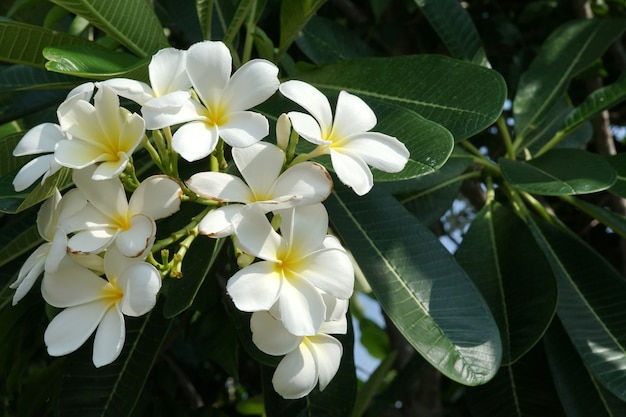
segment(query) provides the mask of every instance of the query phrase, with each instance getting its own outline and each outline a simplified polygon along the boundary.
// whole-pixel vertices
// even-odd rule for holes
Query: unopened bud
[[[287,115],[284,113],[279,116],[279,117],[276,123],[276,134],[277,146],[281,148],[284,151],[286,151],[288,146],[291,132],[291,124],[289,119]]]

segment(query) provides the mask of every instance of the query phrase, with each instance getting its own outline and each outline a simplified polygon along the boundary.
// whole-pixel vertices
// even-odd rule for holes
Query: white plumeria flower
[[[68,248],[72,253],[97,254],[114,242],[119,249],[125,256],[134,257],[141,256],[154,242],[156,230],[155,220],[167,217],[179,210],[181,201],[182,191],[177,182],[167,176],[161,175],[152,176],[143,181],[133,193],[129,201],[119,178],[97,181],[92,180],[94,167],[89,167],[85,169],[74,171],[73,176],[74,183],[89,203],[78,213],[63,223],[64,230],[75,234],[68,240]]]
[[[330,154],[332,165],[339,179],[354,190],[359,195],[365,195],[373,187],[373,177],[368,165],[386,172],[400,172],[408,162],[409,152],[405,145],[394,137],[381,133],[369,131],[377,124],[376,116],[370,107],[360,98],[344,91],[339,92],[334,120],[329,102],[324,94],[311,85],[301,81],[293,80],[281,84],[280,91],[283,95],[306,109],[311,115],[298,112],[288,112],[294,130],[302,137],[318,146],[318,152]]]
[[[47,303],[55,307],[65,308],[51,320],[44,334],[44,339],[48,352],[52,356],[60,356],[68,354],[82,346],[95,330],[95,335],[92,360],[95,366],[100,367],[111,363],[120,355],[125,339],[125,328],[124,315],[138,317],[150,311],[156,303],[156,298],[161,286],[161,277],[155,267],[145,262],[140,258],[129,258],[122,255],[113,245],[106,251],[104,258],[105,280],[77,263],[70,257],[65,257],[56,271],[45,274],[42,283],[42,294]]]
[[[261,114],[247,110],[267,100],[278,88],[278,68],[268,60],[257,59],[247,62],[231,76],[232,62],[230,52],[224,43],[220,42],[205,41],[192,45],[186,53],[186,71],[200,102],[193,99],[187,100],[182,106],[172,103],[165,105],[157,100],[146,103],[142,109],[147,128],[153,130],[184,123],[172,136],[172,147],[187,161],[199,160],[209,155],[215,148],[220,137],[232,147],[246,147],[267,136],[269,129],[267,119]]]
[[[185,69],[185,63],[186,51],[173,48],[166,48],[157,52],[152,58],[148,68],[150,85],[136,80],[121,78],[116,78],[98,82],[98,86],[105,85],[113,89],[119,95],[134,101],[142,106],[150,102],[150,106],[157,107],[180,106],[190,98],[190,91],[191,85]]]
[[[119,99],[114,90],[102,84],[95,95],[93,105],[84,99],[73,102],[71,106],[59,107],[59,118],[61,129],[71,138],[57,142],[55,153],[55,161],[61,165],[75,169],[80,169],[96,164],[97,168],[93,173],[93,177],[96,181],[117,177],[126,167],[132,154],[141,142],[145,132],[145,122],[137,113],[132,113],[119,105]]]
[[[16,289],[12,302],[15,306],[29,291],[43,271],[51,272],[57,269],[58,265],[66,254],[66,247],[67,241],[65,231],[58,225],[82,209],[88,203],[75,189],[62,196],[56,188],[54,194],[43,203],[37,215],[36,223],[39,234],[46,242],[38,247],[26,260],[19,272],[16,281],[11,284],[9,288]]]
[[[246,182],[237,177],[229,174],[216,172],[203,172],[195,174],[187,181],[188,187],[203,198],[229,203],[234,202],[243,204],[232,204],[221,207],[209,213],[199,224],[200,233],[217,238],[227,236],[233,233],[232,218],[247,204],[255,204],[260,206],[264,212],[272,211],[298,205],[318,203],[326,199],[332,190],[332,180],[324,167],[314,162],[299,163],[280,174],[286,157],[284,152],[275,145],[265,142],[259,142],[245,148],[233,148],[232,153],[234,162]]]
[[[249,312],[270,310],[273,306],[288,331],[295,335],[307,335],[316,334],[325,319],[326,309],[321,292],[340,299],[347,299],[352,295],[354,280],[353,266],[345,250],[333,236],[327,235],[328,219],[326,211],[322,204],[297,207],[281,211],[281,236],[274,230],[261,209],[253,205],[244,207],[234,220],[235,230],[238,245],[245,253],[263,259],[244,268],[230,278],[227,284],[227,290],[237,308]]]
[[[59,171],[63,167],[54,159],[54,152],[59,142],[69,139],[59,125],[52,123],[44,123],[34,127],[27,132],[17,145],[13,152],[13,156],[19,156],[44,154],[31,160],[20,169],[13,181],[13,185],[16,191],[23,191],[32,185],[38,178],[42,178],[41,184],[50,176]],[[60,121],[62,115],[78,101],[83,100],[89,100],[93,93],[93,83],[85,83],[77,87],[70,92],[65,100],[59,107],[57,111],[57,115]]]
[[[252,331],[252,339],[256,346],[265,353],[276,356],[285,355],[278,365],[273,376],[272,381],[275,391],[287,399],[294,399],[301,398],[309,394],[319,382],[319,389],[323,391],[338,371],[343,351],[341,343],[329,334],[345,334],[347,327],[344,309],[343,316],[336,320],[324,322],[317,334],[306,336],[297,336],[290,333],[279,320],[275,319],[269,312],[256,312],[252,314],[250,326]]]

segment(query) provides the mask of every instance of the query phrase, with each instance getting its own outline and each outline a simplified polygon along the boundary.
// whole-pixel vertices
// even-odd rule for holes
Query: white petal
[[[260,59],[254,59],[246,63],[234,73],[223,93],[222,98],[222,103],[232,111],[247,110],[262,103],[270,97],[277,91],[279,86],[278,73],[278,68],[272,63],[266,60]]]
[[[57,219],[56,210],[62,198],[61,194],[57,188],[55,188],[53,194],[45,200],[38,211],[36,221],[37,229],[41,237],[48,241],[50,241],[54,234],[56,226],[56,221]]]
[[[107,159],[109,155],[100,148],[80,139],[75,139],[73,140],[66,140],[59,142],[54,155],[55,159],[60,165],[74,169],[82,169],[89,166]]]
[[[91,228],[99,229],[106,228],[118,228],[114,221],[114,220],[100,211],[88,202],[82,209],[72,215],[59,220],[58,227],[61,227],[67,234],[74,233]],[[78,189],[74,189],[69,192],[76,191],[81,197],[82,195]]]
[[[276,233],[260,208],[255,206],[250,205],[241,209],[240,213],[233,218],[236,233],[240,247],[247,253],[265,260],[274,261],[278,261],[278,253],[283,243],[282,237]]]
[[[69,251],[74,254],[98,254],[108,247],[114,240],[117,234],[117,230],[109,228],[94,228],[78,232],[68,239],[67,246]]]
[[[169,93],[181,90],[188,90],[191,86],[185,67],[186,52],[173,48],[166,48],[157,52],[152,58],[148,68],[149,72],[150,82],[157,98]]]
[[[238,111],[240,112],[228,113],[227,122],[219,127],[219,135],[226,143],[233,147],[247,147],[259,141],[268,135],[269,131],[269,125],[267,119],[261,114],[249,111]]]
[[[313,162],[307,161],[291,167],[284,172],[274,183],[271,194],[277,199],[284,196],[298,196],[298,204],[314,204],[324,201],[329,195],[333,188],[333,183],[329,174],[325,168],[319,164]]]
[[[367,132],[375,126],[377,122],[376,116],[370,107],[360,98],[345,91],[341,91],[338,98],[334,121],[332,129],[333,136],[337,138],[344,138],[350,135],[363,132]]]
[[[124,153],[118,153],[119,159],[115,161],[111,161],[103,162],[97,165],[97,168],[94,172],[92,178],[97,181],[115,178],[119,176],[125,169],[129,162],[129,156]]]
[[[82,193],[76,187],[64,194],[57,208],[58,212],[58,221],[59,223],[75,215],[85,208],[88,203],[86,199]]]
[[[337,249],[325,249],[313,253],[306,257],[301,259],[297,264],[297,271],[293,271],[308,281],[318,288],[338,298],[347,299],[352,295],[354,284],[354,271],[352,263],[345,251]]]
[[[326,313],[326,308],[320,293],[315,287],[306,281],[297,278],[293,279],[283,279],[282,285],[280,289],[278,304],[281,320],[286,329],[292,334],[300,336],[315,335],[324,321]]]
[[[114,78],[108,80],[102,81],[97,84],[100,89],[100,85],[105,85],[115,91],[120,96],[131,100],[141,105],[155,97],[151,87],[145,83],[135,80],[123,78]]]
[[[66,138],[61,129],[60,126],[52,123],[43,123],[32,128],[23,136],[16,146],[13,152],[14,156],[32,155],[33,154],[54,152],[55,147],[58,142]]]
[[[290,261],[295,261],[319,249],[327,233],[328,225],[328,215],[325,207],[321,204],[294,207],[293,209],[281,211],[281,230],[283,237],[287,240],[289,247],[289,257]]]
[[[51,165],[54,161],[54,155],[51,154],[38,157],[33,159],[24,165],[16,175],[12,182],[12,184],[17,192],[20,192],[28,188],[51,169]]]
[[[318,382],[318,372],[313,354],[303,342],[298,349],[286,355],[279,364],[276,369],[272,379],[273,386],[276,392],[286,399],[296,399],[301,398],[309,394]]]
[[[278,356],[286,354],[297,349],[304,337],[294,335],[288,332],[280,321],[271,316],[268,311],[260,311],[252,314],[250,321],[250,326],[252,333],[252,339],[255,345],[262,351],[270,355]]]
[[[335,320],[328,320],[323,323],[320,328],[319,333],[330,334],[347,334],[347,319],[345,313],[340,317]],[[349,300],[341,300],[347,304]]]
[[[182,191],[179,184],[170,177],[163,175],[156,175],[148,178],[143,181],[133,193],[129,202],[129,214],[143,214],[154,220],[156,220],[168,217],[180,209]]]
[[[57,270],[62,259],[66,256],[67,250],[67,244],[68,240],[65,232],[62,228],[58,227],[55,229],[55,233],[51,242],[50,247],[49,253],[45,261],[45,270],[48,272],[53,272]]]
[[[189,98],[189,93],[173,93],[168,95],[146,102],[141,110],[142,115],[145,121],[145,129],[152,130],[160,129],[167,126],[171,126],[192,121],[205,120],[204,114],[205,110],[201,104]]]
[[[306,339],[314,356],[319,380],[319,389],[324,390],[328,384],[336,374],[339,368],[343,351],[343,347],[339,341],[333,337],[324,334],[320,334]]]
[[[291,132],[291,123],[286,113],[282,113],[277,120],[276,125],[276,139],[278,147],[285,151],[287,148],[289,143]]]
[[[92,98],[95,86],[94,82],[87,82],[82,84],[81,84],[71,90],[68,94],[65,101],[61,104],[64,105],[66,104],[71,105],[71,101],[80,100],[88,101]]]
[[[242,176],[254,194],[257,196],[256,200],[263,200],[268,199],[270,190],[280,173],[285,159],[285,154],[279,147],[267,142],[259,142],[244,148],[233,148],[232,153],[234,162]]]
[[[104,255],[104,270],[108,280],[111,281],[115,281],[115,285],[122,289],[126,286],[127,280],[131,277],[125,273],[125,271],[132,266],[138,264],[143,264],[144,262],[145,256],[141,256],[133,258],[123,255],[117,246],[118,245],[113,245],[108,248]]]
[[[301,106],[309,112],[318,122],[322,132],[329,133],[332,126],[332,111],[327,97],[316,88],[309,84],[298,80],[292,80],[281,84],[279,90],[283,95]],[[295,125],[294,129],[299,132]]]
[[[130,220],[131,225],[129,229],[121,231],[115,239],[115,243],[123,255],[129,257],[137,257],[142,255],[146,249],[154,243],[156,232],[156,225],[154,221],[148,217],[140,214],[132,217]]]
[[[121,182],[118,177],[105,180],[93,181],[92,176],[97,167],[93,166],[80,170],[73,171],[73,180],[77,187],[89,202],[100,211],[111,218],[126,217],[128,210],[128,200],[127,202],[125,191]]]
[[[89,338],[100,322],[102,318],[109,308],[113,307],[112,302],[105,300],[96,301],[71,307],[64,310],[57,314],[49,324],[44,334],[44,339],[48,352],[52,356],[61,356],[73,352],[77,349]]]
[[[120,135],[117,139],[117,143],[113,142],[118,153],[122,152],[131,155],[141,142],[145,134],[145,122],[143,118],[136,113],[132,113],[122,107],[118,110],[122,119]]]
[[[37,248],[27,259],[18,274],[18,278],[9,287],[16,290],[12,300],[12,305],[15,306],[30,290],[38,278],[44,270],[45,260],[50,248],[50,244],[46,243]]]
[[[267,310],[274,304],[280,291],[282,278],[276,271],[274,263],[266,261],[260,261],[244,268],[231,277],[227,283],[227,291],[236,306],[239,310],[249,312]]]
[[[239,213],[243,205],[239,204],[233,204],[221,207],[210,212],[204,217],[198,225],[199,233],[214,238],[219,238],[228,236],[234,233],[234,227],[232,223],[232,218]]]
[[[409,152],[405,145],[394,137],[380,133],[374,132],[361,133],[350,138],[341,146],[341,150],[353,154],[357,154],[369,165],[386,172],[398,172],[402,170],[408,161],[409,156]]]
[[[59,308],[69,307],[91,302],[102,298],[107,289],[110,288],[110,284],[105,280],[78,264],[70,257],[64,257],[56,271],[44,274],[41,287],[42,296],[48,304]]]
[[[368,166],[359,156],[351,154],[338,152],[331,149],[330,154],[333,168],[341,182],[352,188],[357,195],[363,195],[370,191],[373,186],[373,177]]]
[[[115,94],[114,90],[103,84],[102,84],[94,96],[94,106],[96,110],[95,115],[99,123],[100,130],[104,135],[96,138],[88,137],[95,142],[97,141],[102,143],[102,145],[106,145],[107,140],[113,142],[120,137],[121,122],[120,113],[119,97]]]
[[[147,313],[155,306],[158,293],[161,287],[161,278],[159,273],[154,266],[145,262],[141,262],[130,266],[124,271],[120,277],[120,284],[125,281],[124,294],[121,303],[121,309],[124,314],[133,317],[137,317]]]
[[[205,41],[194,44],[188,49],[186,63],[187,71],[192,84],[198,95],[207,106],[219,102],[222,92],[229,80],[232,67],[232,60],[230,52],[224,43],[220,42]]]
[[[97,328],[94,341],[92,360],[96,368],[112,363],[120,354],[124,344],[125,338],[125,325],[124,318],[119,309],[119,306],[115,305],[108,309]]]
[[[211,154],[217,145],[219,132],[216,127],[212,127],[203,122],[191,122],[180,127],[174,134],[172,138],[172,147],[177,152],[187,161],[192,162],[203,158]]]
[[[289,112],[288,116],[292,124],[293,129],[303,138],[311,143],[319,145],[330,144],[331,142],[322,137],[323,133],[317,121],[312,117],[310,115],[298,112]]]
[[[238,177],[229,174],[217,172],[201,172],[191,176],[191,178],[186,182],[188,187],[195,193],[204,198],[222,202],[235,202],[248,203],[254,201],[254,196],[248,186]]]

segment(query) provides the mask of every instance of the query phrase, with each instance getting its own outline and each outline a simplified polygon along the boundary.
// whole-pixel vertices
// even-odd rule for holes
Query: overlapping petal
[[[272,63],[266,60],[260,59],[254,59],[246,63],[233,74],[222,94],[222,100],[224,104],[234,111],[245,110],[261,104],[275,93],[279,87],[278,72],[278,68]]]
[[[187,161],[191,162],[207,157],[215,148],[219,138],[219,131],[217,126],[212,126],[201,121],[194,121],[181,126],[174,134],[172,140],[172,147],[182,157]]]
[[[64,257],[56,271],[44,274],[41,287],[42,296],[47,303],[55,307],[63,308],[76,306],[101,299],[103,295],[111,285],[109,282],[96,275],[89,270],[78,264],[70,257]]]
[[[125,339],[125,323],[124,318],[117,304],[110,307],[103,316],[98,326],[95,334],[92,358],[93,363],[97,368],[112,363],[121,354]]]
[[[179,184],[170,177],[163,175],[155,175],[144,180],[133,193],[128,204],[128,211],[130,215],[142,214],[156,220],[169,217],[180,209],[182,191]]]
[[[280,320],[275,319],[268,311],[260,311],[252,314],[250,321],[250,328],[252,332],[252,339],[255,345],[262,351],[270,355],[278,356],[286,354],[296,349],[302,341],[304,337],[292,335],[283,325]]]
[[[333,123],[331,106],[326,96],[310,84],[297,80],[291,80],[281,84],[279,88],[280,92],[286,97],[301,106],[311,114],[319,124],[318,129],[325,135],[330,133]],[[298,129],[294,123],[294,129],[300,133]]]
[[[333,337],[325,334],[319,334],[308,338],[306,342],[314,357],[316,368],[318,372],[319,388],[321,390],[325,389],[337,372],[339,367],[343,351],[343,347],[339,341]]]
[[[278,307],[280,314],[280,319],[288,331],[295,335],[302,336],[313,335],[317,333],[326,316],[326,307],[318,289],[307,280],[292,276],[282,280],[278,302]]]
[[[318,381],[318,372],[313,353],[303,342],[297,349],[289,353],[281,360],[274,373],[272,380],[273,387],[284,399],[296,399],[304,397],[312,391]]]
[[[239,271],[228,280],[227,287],[227,291],[237,308],[242,311],[252,312],[256,311],[269,310],[276,301],[281,290],[282,278],[280,274],[276,269],[274,263],[267,261],[262,261],[253,264]]]

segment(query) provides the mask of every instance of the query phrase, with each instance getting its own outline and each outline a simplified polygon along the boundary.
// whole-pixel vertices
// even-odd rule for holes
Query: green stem
[[[204,35],[206,40],[210,40],[211,38],[212,23],[213,13],[213,0],[208,0],[206,2],[207,6],[206,4],[207,11],[205,16],[205,20],[203,23]]]
[[[538,157],[544,154],[550,150],[566,137],[569,132],[567,131],[558,131],[553,138],[544,145],[534,156],[534,157]]]
[[[291,161],[287,167],[293,166],[301,162],[307,161],[321,155],[328,153],[328,145],[320,145],[309,153],[301,154],[296,157]]]
[[[150,141],[147,136],[144,135],[142,142],[144,147],[150,156],[152,160],[157,166],[161,172],[166,172],[166,170],[159,154]]]
[[[515,159],[515,152],[509,131],[505,118],[502,116],[500,116],[497,121],[497,126],[499,130],[506,148],[506,154],[509,159]]]
[[[151,252],[155,253],[180,240],[189,235],[192,231],[199,223],[210,211],[215,208],[212,206],[207,206],[198,215],[194,216],[188,224],[184,227],[175,232],[171,233],[169,237],[162,239],[156,242],[153,246]]]
[[[530,204],[537,213],[547,221],[552,224],[555,224],[554,218],[538,200],[530,194],[526,192],[519,192],[520,196],[529,204]]]
[[[474,178],[478,178],[482,175],[480,171],[471,171],[455,177],[442,182],[432,187],[412,195],[405,199],[399,200],[400,204],[405,204],[409,202],[420,198],[426,195],[450,185],[467,179]]]
[[[500,189],[506,194],[510,201],[515,211],[519,214],[522,219],[526,219],[529,215],[528,209],[525,205],[523,200],[518,192],[510,187],[507,183],[502,183]]]
[[[170,270],[170,277],[175,278],[183,278],[182,267],[182,263],[185,256],[191,245],[195,239],[198,235],[198,226],[192,228],[187,232],[187,236],[184,240],[180,242],[178,251],[173,257]]]
[[[254,0],[251,5],[246,26],[246,34],[245,38],[243,51],[242,56],[242,63],[248,62],[251,57],[252,47],[254,39],[254,32],[256,27],[254,19],[256,14],[257,2],[258,1]]]

